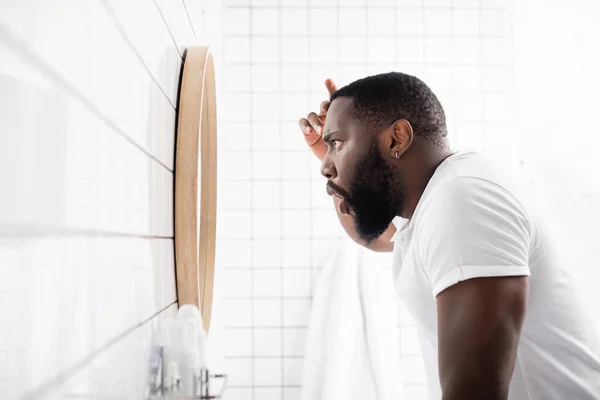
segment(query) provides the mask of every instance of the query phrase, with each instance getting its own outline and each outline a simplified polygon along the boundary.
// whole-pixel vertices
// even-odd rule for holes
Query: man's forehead
[[[351,117],[353,108],[353,102],[351,98],[343,97],[339,97],[334,100],[331,104],[329,108],[327,113],[326,126],[326,130],[333,131],[338,130],[344,126],[345,122]]]

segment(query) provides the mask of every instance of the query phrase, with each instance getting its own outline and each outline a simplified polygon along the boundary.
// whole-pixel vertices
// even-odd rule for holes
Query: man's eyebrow
[[[332,130],[328,131],[324,136],[323,134],[323,141],[325,142],[329,142],[331,140],[331,136],[332,136],[340,130],[338,129],[334,130]]]

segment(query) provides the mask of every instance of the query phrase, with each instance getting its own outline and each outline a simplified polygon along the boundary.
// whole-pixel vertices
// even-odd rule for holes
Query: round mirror
[[[179,97],[175,165],[175,258],[178,301],[179,305],[192,304],[198,307],[202,314],[204,327],[207,332],[210,324],[213,295],[216,227],[217,136],[215,74],[212,55],[208,47],[197,46],[188,48],[185,55]]]

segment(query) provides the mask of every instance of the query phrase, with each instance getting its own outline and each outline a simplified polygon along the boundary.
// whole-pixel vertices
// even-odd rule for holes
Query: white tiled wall
[[[74,0],[7,0],[0,7],[0,399],[77,398],[143,398],[151,339],[158,320],[176,310],[173,237],[173,199],[174,133],[179,75],[184,47],[204,41],[208,37],[203,21],[206,3],[195,0],[92,0],[83,2]]]
[[[447,112],[451,140],[456,148],[472,147],[503,160],[514,160],[515,148],[511,145],[514,95],[510,12],[507,1],[451,0],[226,0],[224,86],[227,91],[222,141],[222,180],[220,266],[226,270],[227,294],[227,338],[232,345],[227,349],[228,370],[232,378],[226,399],[299,399],[304,341],[312,292],[324,258],[343,234],[324,188],[325,181],[319,174],[319,163],[307,149],[298,127],[298,119],[315,110],[327,96],[323,81],[330,76],[341,86],[366,75],[394,70],[415,74],[425,80],[439,96]],[[402,309],[399,326],[406,399],[426,399],[424,372],[413,322]]]

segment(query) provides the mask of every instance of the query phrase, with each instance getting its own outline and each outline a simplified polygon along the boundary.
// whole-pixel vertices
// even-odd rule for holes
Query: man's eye
[[[334,148],[337,148],[343,143],[339,140],[333,140],[332,143]]]

